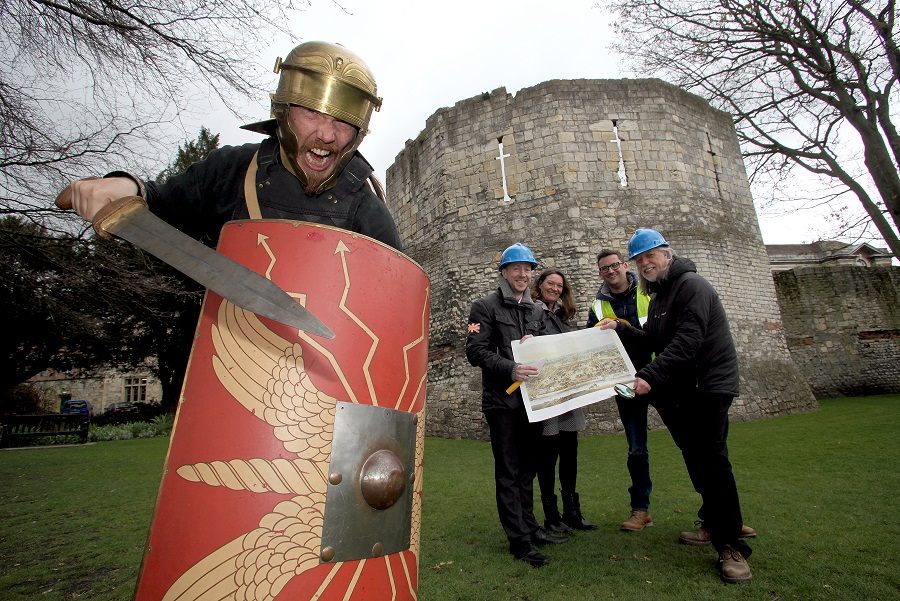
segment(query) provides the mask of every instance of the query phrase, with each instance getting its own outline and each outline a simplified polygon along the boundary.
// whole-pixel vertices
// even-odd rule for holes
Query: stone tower
[[[742,392],[732,408],[733,420],[750,419],[816,409],[816,401],[789,355],[770,270],[731,116],[710,107],[704,100],[658,79],[640,80],[552,80],[511,95],[501,88],[436,111],[417,138],[408,142],[386,174],[389,202],[407,253],[424,267],[432,282],[432,298],[426,434],[454,438],[485,438],[486,430],[480,408],[480,370],[469,366],[464,354],[466,325],[471,301],[497,288],[497,263],[504,247],[519,241],[530,247],[543,267],[561,268],[578,294],[577,324],[582,327],[599,284],[595,255],[603,246],[623,250],[636,227],[660,229],[677,253],[690,258],[718,290],[727,311],[740,358]],[[614,403],[604,401],[586,408],[590,432],[609,432],[621,428]]]

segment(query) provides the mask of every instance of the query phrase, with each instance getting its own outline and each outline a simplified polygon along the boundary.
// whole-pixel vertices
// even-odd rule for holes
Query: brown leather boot
[[[679,536],[679,542],[683,544],[698,546],[711,545],[711,536],[709,532],[704,526],[700,525],[699,530],[682,532]],[[754,538],[758,535],[754,529],[746,525],[742,525],[741,532],[738,538]]]
[[[648,511],[633,510],[629,519],[620,525],[620,529],[624,531],[639,531],[646,527],[652,527],[653,525],[652,519]]]
[[[728,583],[740,583],[749,582],[752,578],[752,574],[748,563],[741,553],[727,544],[719,555],[719,560],[718,565],[722,580]]]
[[[679,543],[695,546],[703,546],[711,544],[711,536],[709,531],[701,525],[696,531],[689,531],[681,532],[679,536]]]

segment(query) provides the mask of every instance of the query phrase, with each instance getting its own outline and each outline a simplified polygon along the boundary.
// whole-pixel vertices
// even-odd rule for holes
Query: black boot
[[[528,563],[535,568],[539,568],[549,564],[549,559],[534,548],[531,543],[525,542],[510,543],[510,553],[517,559]]]
[[[550,544],[556,545],[557,544],[562,544],[569,541],[569,537],[561,536],[552,536],[540,529],[537,529],[531,536],[531,543],[535,546],[544,546]]]
[[[548,496],[542,496],[542,503],[545,517],[544,526],[546,530],[558,533],[568,533],[572,529],[564,523],[558,510],[557,499],[556,495],[550,495]]]
[[[586,521],[581,514],[579,496],[577,492],[567,493],[562,491],[563,507],[564,509],[562,519],[567,525],[578,530],[592,530],[597,528],[597,525]]]

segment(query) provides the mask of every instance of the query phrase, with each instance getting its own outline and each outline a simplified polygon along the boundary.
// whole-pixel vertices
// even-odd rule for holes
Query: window
[[[124,401],[130,403],[146,402],[147,382],[147,377],[125,377],[125,390]]]

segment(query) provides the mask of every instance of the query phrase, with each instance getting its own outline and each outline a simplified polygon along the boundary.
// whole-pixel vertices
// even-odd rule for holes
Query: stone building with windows
[[[162,387],[149,369],[123,372],[114,369],[75,373],[62,373],[50,370],[41,373],[31,379],[29,383],[43,392],[43,397],[47,405],[44,409],[51,412],[59,411],[61,402],[72,399],[84,399],[90,402],[94,414],[99,414],[114,403],[131,402],[160,403],[162,396]]]
[[[837,241],[829,241],[825,240],[807,244],[793,244],[765,245],[772,272],[788,270],[797,267],[828,266],[860,266],[864,267],[883,266],[890,266],[892,262],[892,254],[886,249],[873,246],[867,243],[850,244]]]
[[[480,408],[480,372],[468,364],[463,353],[468,312],[472,301],[496,288],[498,259],[503,249],[518,241],[530,246],[543,267],[561,268],[575,288],[579,305],[576,325],[582,327],[599,284],[595,255],[603,247],[625,250],[636,227],[660,229],[678,253],[690,258],[721,293],[740,357],[742,391],[731,412],[736,421],[817,409],[816,399],[788,353],[772,278],[731,116],[710,107],[704,100],[659,80],[553,80],[509,94],[503,87],[435,111],[415,140],[409,140],[387,173],[388,202],[408,255],[422,265],[432,281],[432,299],[426,433],[453,438],[486,438],[487,430]],[[613,402],[601,402],[588,407],[589,432],[612,432],[622,428]]]

